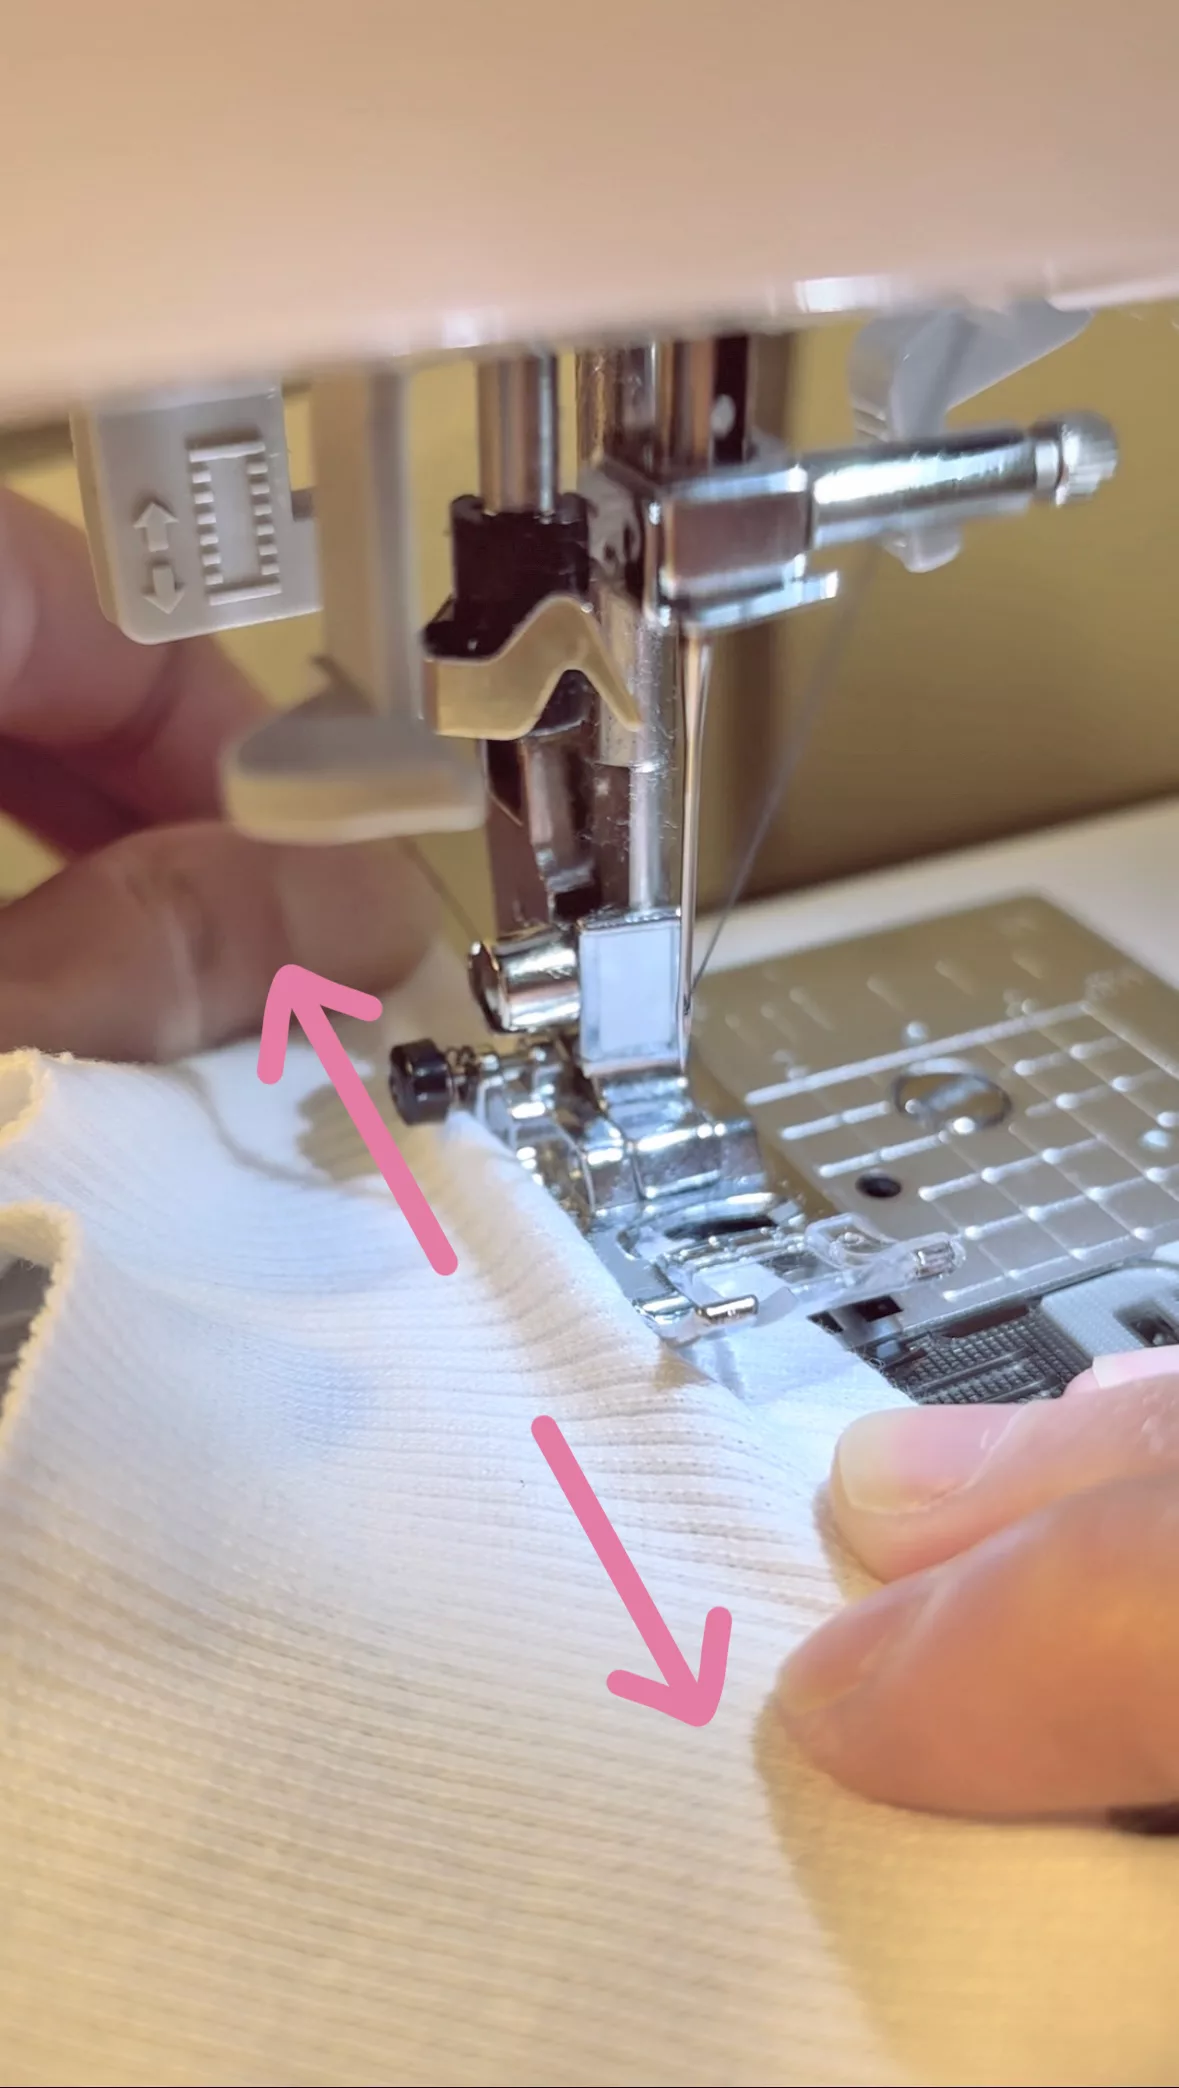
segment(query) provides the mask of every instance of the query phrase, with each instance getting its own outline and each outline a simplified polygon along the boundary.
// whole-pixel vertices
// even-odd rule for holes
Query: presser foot
[[[483,1123],[574,1220],[639,1315],[662,1338],[678,1346],[743,1325],[814,1315],[951,1275],[962,1251],[942,1234],[897,1243],[845,1212],[815,1218],[789,1189],[770,1183],[751,1123],[714,1116],[694,1099],[684,1075],[649,1073],[593,1083],[559,1044],[544,1040],[505,1054],[465,1047],[445,1052],[428,1039],[393,1049],[389,1090],[406,1123],[439,1122],[459,1107]]]

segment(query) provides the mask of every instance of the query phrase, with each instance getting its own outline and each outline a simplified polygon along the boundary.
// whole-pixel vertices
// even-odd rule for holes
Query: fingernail
[[[1020,1408],[925,1407],[882,1411],[859,1418],[846,1429],[836,1448],[835,1475],[851,1508],[881,1514],[898,1514],[927,1506],[975,1479],[1021,1412]]]
[[[846,1696],[883,1664],[891,1652],[907,1637],[929,1594],[925,1575],[894,1584],[862,1600],[820,1628],[792,1654],[779,1674],[774,1703],[788,1725],[808,1720]]]
[[[1162,1376],[1173,1376],[1179,1379],[1179,1346],[1171,1345],[1097,1357],[1093,1361],[1089,1375],[1097,1387],[1107,1389],[1124,1384]]]

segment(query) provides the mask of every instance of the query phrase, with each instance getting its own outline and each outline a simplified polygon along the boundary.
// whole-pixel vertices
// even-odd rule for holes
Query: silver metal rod
[[[690,1039],[694,975],[693,950],[699,858],[699,820],[703,739],[713,655],[712,641],[695,633],[683,632],[680,641],[680,678],[683,710],[682,827],[678,1025],[678,1063],[686,1068]]]
[[[677,663],[681,709],[680,821],[681,839],[679,983],[677,1007],[677,1049],[680,1068],[686,1068],[690,1039],[694,968],[694,931],[698,880],[703,736],[713,657],[713,642],[697,633],[681,631]],[[713,339],[673,343],[669,350],[661,350],[663,380],[660,389],[662,451],[670,464],[704,469],[712,459],[712,423],[717,367],[717,345]]]
[[[712,417],[715,394],[716,364],[716,342],[709,338],[672,344],[667,357],[671,371],[661,401],[663,448],[668,460],[682,466],[706,466],[712,459]]]
[[[679,746],[681,723],[676,629],[644,617],[641,605],[616,585],[600,587],[596,604],[606,640],[638,704],[643,721],[637,735],[621,731],[607,715],[600,720],[599,789],[595,802],[595,848],[605,869],[612,903],[641,913],[675,907],[679,875]],[[579,358],[579,449],[582,463],[591,463],[602,453],[621,456],[657,448],[657,375],[660,351],[650,342],[605,352],[600,373],[589,368],[591,357]]]
[[[674,906],[679,872],[678,815],[680,704],[677,631],[645,617],[640,606],[619,590],[603,588],[597,604],[605,638],[637,702],[643,720],[637,733],[626,732],[607,717],[602,719],[600,760],[626,776],[625,821],[617,821],[616,802],[603,808],[607,823],[598,837],[599,852],[610,856],[618,902],[640,912]]]
[[[559,491],[559,423],[557,358],[550,354],[529,354],[479,364],[477,380],[480,481],[480,498],[488,512],[525,511],[546,515],[554,511]]]
[[[812,520],[810,548],[817,550],[879,535],[894,527],[1018,511],[1034,501],[1062,501],[1092,492],[1116,467],[1116,444],[1109,429],[1094,417],[1078,417],[1028,429],[996,428],[956,432],[938,440],[887,444],[867,449],[808,454],[803,460],[810,484]]]
[[[578,352],[575,358],[575,383],[577,438],[577,461],[579,469],[597,464],[605,448],[611,415],[610,410],[611,379],[610,359],[604,350]]]
[[[655,343],[651,342],[624,349],[609,351],[606,358],[606,425],[603,448],[623,454],[638,441],[654,438],[658,420],[657,393],[658,350]]]

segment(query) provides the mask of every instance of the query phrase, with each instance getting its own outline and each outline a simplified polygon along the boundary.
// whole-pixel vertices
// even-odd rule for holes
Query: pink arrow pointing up
[[[325,1013],[326,1008],[364,1020],[376,1020],[383,1010],[376,996],[345,987],[292,963],[277,971],[267,995],[258,1058],[258,1076],[269,1085],[278,1082],[284,1070],[291,1017],[297,1018],[370,1155],[401,1208],[433,1269],[442,1276],[455,1272],[458,1257]]]
[[[704,1727],[717,1711],[725,1681],[732,1622],[730,1611],[719,1607],[709,1610],[705,1621],[699,1672],[694,1675],[554,1418],[541,1416],[532,1423],[532,1434],[664,1678],[662,1683],[627,1671],[613,1671],[607,1678],[607,1688],[616,1695],[663,1712],[691,1726]]]

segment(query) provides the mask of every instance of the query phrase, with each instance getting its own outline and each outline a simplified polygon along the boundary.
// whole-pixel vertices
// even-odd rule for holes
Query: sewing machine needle
[[[689,1050],[694,979],[693,950],[698,875],[701,763],[705,720],[714,649],[712,640],[696,632],[684,631],[680,635],[679,658],[683,724],[683,759],[682,780],[683,802],[680,908],[681,918],[677,1043],[680,1067],[685,1069]]]

